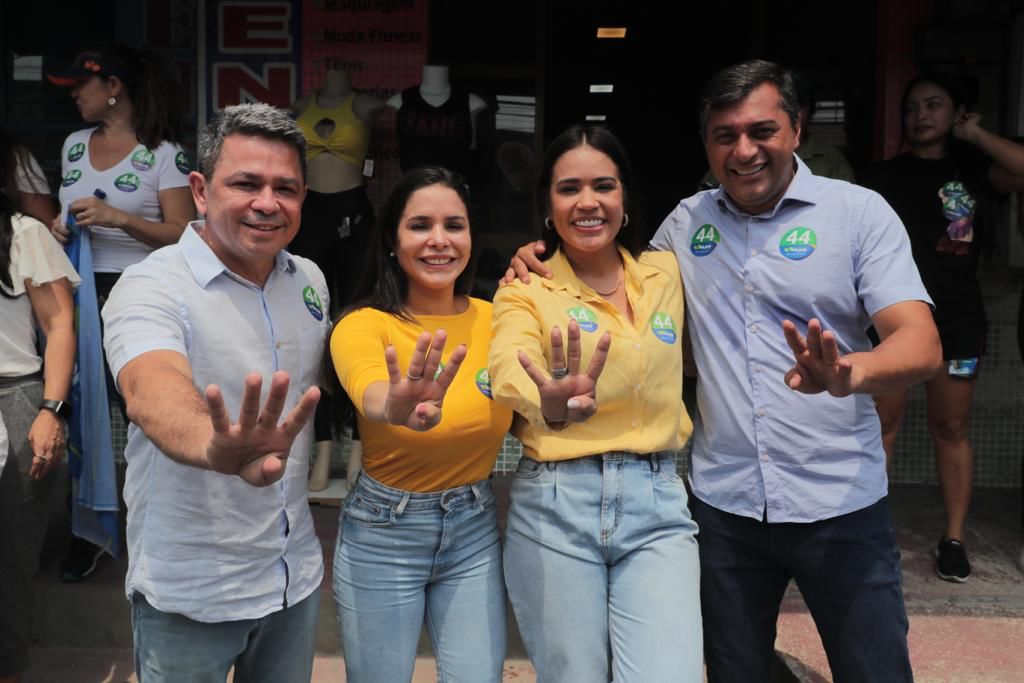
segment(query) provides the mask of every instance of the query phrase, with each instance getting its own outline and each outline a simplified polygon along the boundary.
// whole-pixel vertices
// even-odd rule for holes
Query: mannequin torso
[[[323,87],[311,95],[302,98],[293,103],[292,108],[301,119],[315,119],[310,130],[303,126],[311,149],[336,136],[339,119],[350,115],[364,128],[353,135],[364,138],[364,148],[374,121],[384,108],[384,102],[371,96],[354,92],[346,72],[338,70],[326,70]],[[307,183],[310,190],[323,193],[338,193],[363,185],[363,164],[349,155],[345,159],[330,151],[307,157]]]
[[[438,164],[468,176],[472,166],[470,150],[475,149],[476,115],[487,106],[480,97],[451,85],[448,66],[425,65],[421,83],[391,97],[386,104],[398,111],[396,125],[399,139],[401,165],[404,172],[422,164]]]

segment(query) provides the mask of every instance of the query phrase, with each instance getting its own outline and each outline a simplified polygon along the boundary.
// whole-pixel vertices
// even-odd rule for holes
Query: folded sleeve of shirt
[[[510,407],[523,418],[538,426],[546,425],[540,406],[540,395],[536,386],[519,363],[518,352],[523,351],[531,361],[544,372],[550,372],[549,363],[544,353],[545,346],[540,323],[540,316],[530,295],[530,288],[540,286],[535,282],[527,285],[517,281],[511,284],[500,287],[493,300],[492,335],[488,362],[491,387],[494,399]]]
[[[114,287],[102,311],[104,326],[104,346],[109,366],[116,382],[120,372],[128,362],[145,353],[160,350],[170,350],[188,357],[188,322],[185,317],[187,309],[177,296],[163,269],[156,267],[151,258],[126,269]]]
[[[873,191],[865,190],[870,195],[866,201],[860,229],[851,231],[851,237],[856,241],[853,245],[855,285],[867,313],[872,316],[888,306],[905,301],[921,301],[935,307],[924,286],[914,260],[907,231],[896,213],[882,197]]]

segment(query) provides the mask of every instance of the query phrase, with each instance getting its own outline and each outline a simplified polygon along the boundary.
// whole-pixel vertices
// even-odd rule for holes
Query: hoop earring
[[[629,218],[628,214],[624,213],[622,225],[621,224],[620,229],[622,229],[626,228],[629,224]]]
[[[112,107],[116,105],[117,101],[117,99],[113,96],[112,96],[108,98],[107,102],[108,106]]]
[[[545,217],[544,222],[545,227],[549,230],[554,231],[555,229],[554,225],[550,217]]]

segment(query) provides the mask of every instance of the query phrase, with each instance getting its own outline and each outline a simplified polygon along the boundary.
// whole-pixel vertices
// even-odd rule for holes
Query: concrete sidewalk
[[[939,580],[933,572],[932,551],[942,531],[941,502],[936,488],[899,487],[893,490],[890,498],[903,557],[904,589],[911,623],[910,644],[916,680],[920,683],[1024,682],[1024,577],[1014,564],[1023,541],[1019,490],[977,490],[965,540],[974,570],[967,584],[954,584]],[[122,590],[126,561],[105,560],[95,576],[76,586],[56,581],[56,559],[63,555],[62,539],[49,539],[47,551],[49,560],[36,584],[36,643],[32,664],[24,683],[118,683],[136,680],[132,669],[130,612]],[[798,592],[792,586],[783,603],[776,647],[789,672],[781,671],[778,680],[819,682],[831,680],[827,662],[812,621]],[[329,580],[325,579],[321,592],[321,606],[314,680],[341,683],[345,677]],[[529,682],[536,680],[512,621],[504,680]],[[328,562],[332,555],[338,509],[315,506],[314,517]],[[436,680],[428,641],[423,638],[414,681]]]

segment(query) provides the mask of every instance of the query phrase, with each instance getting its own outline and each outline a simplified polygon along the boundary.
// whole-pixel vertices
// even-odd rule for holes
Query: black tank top
[[[468,92],[453,88],[447,100],[439,107],[432,106],[423,99],[417,86],[402,91],[402,104],[397,113],[396,124],[399,142],[400,165],[403,172],[425,165],[439,165],[468,177],[471,168],[472,126]]]

